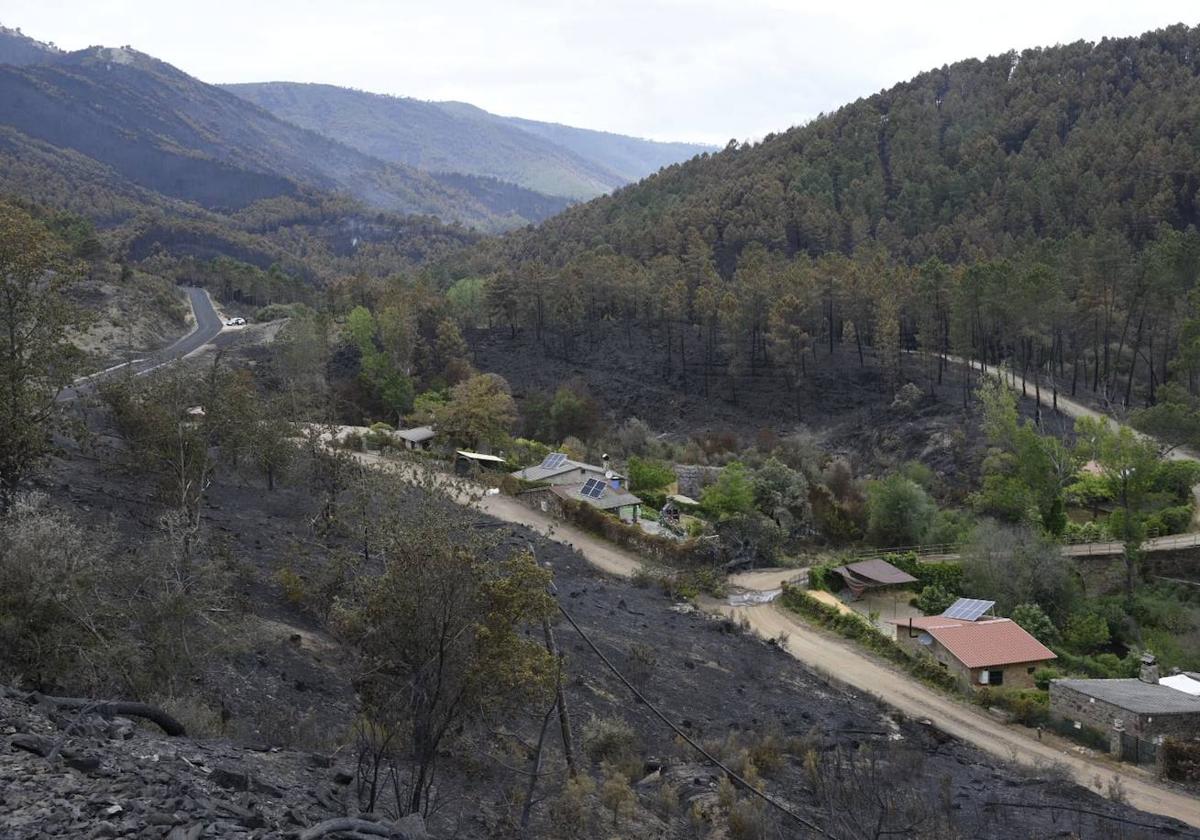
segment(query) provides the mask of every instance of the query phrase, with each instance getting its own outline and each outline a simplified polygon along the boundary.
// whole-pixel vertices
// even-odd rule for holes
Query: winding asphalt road
[[[195,325],[192,331],[165,348],[147,355],[80,378],[71,386],[62,391],[57,399],[61,402],[72,400],[93,390],[99,382],[112,375],[131,369],[134,376],[142,376],[189,355],[215,339],[224,330],[224,325],[207,291],[196,287],[184,287],[194,317]]]

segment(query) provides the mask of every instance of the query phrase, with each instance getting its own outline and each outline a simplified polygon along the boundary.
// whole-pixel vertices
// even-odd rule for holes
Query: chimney
[[[1142,653],[1141,660],[1139,679],[1144,682],[1157,685],[1159,680],[1159,668],[1156,657],[1150,652]]]
[[[609,486],[615,489],[620,489],[620,480],[616,478],[614,473],[611,468],[610,463],[610,457],[606,452],[602,456],[602,460],[604,467],[604,476]]]

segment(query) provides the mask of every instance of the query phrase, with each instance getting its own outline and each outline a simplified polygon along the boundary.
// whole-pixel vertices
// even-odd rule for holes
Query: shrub
[[[956,601],[956,596],[937,583],[923,587],[916,601],[917,608],[927,615],[940,615]]]
[[[592,761],[597,762],[622,763],[637,755],[640,745],[638,737],[630,724],[622,718],[614,716],[602,718],[592,716],[583,728],[582,739],[584,750]]]
[[[1041,667],[1036,670],[1034,674],[1034,681],[1037,688],[1044,691],[1048,691],[1050,682],[1063,677],[1063,673],[1056,668],[1048,667]]]
[[[918,584],[923,587],[928,586],[940,586],[949,593],[956,594],[962,591],[963,570],[960,564],[953,562],[921,562],[915,553],[909,552],[903,554],[887,553],[883,559],[900,569],[917,578]]]
[[[808,585],[810,589],[834,592],[842,589],[843,581],[841,575],[834,572],[836,565],[832,563],[813,565],[808,572]]]
[[[300,605],[307,599],[307,592],[305,583],[302,577],[289,567],[283,567],[277,571],[275,577],[283,591],[284,598],[293,605]]]

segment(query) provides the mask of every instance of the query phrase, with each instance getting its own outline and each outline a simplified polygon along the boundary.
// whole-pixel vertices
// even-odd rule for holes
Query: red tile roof
[[[974,623],[960,619],[948,618],[942,615],[933,616],[916,616],[911,619],[911,627],[915,629],[928,630],[933,627],[956,626]],[[892,619],[888,621],[903,629],[910,626],[910,619]]]
[[[923,628],[967,668],[978,668],[1047,660],[1056,658],[1055,654],[1009,618],[971,622],[961,622],[940,617],[932,617],[939,622]]]

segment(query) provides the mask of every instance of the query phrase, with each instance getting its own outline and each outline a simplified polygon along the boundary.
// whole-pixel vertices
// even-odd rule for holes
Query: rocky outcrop
[[[276,838],[371,836],[413,839],[426,837],[421,819],[411,816],[398,823],[356,813],[352,770],[332,757],[293,751],[239,748],[227,742],[167,737],[157,730],[120,717],[106,717],[91,711],[61,710],[48,703],[32,706],[14,696],[0,694],[0,835],[9,840],[57,837],[84,838],[151,838],[171,840],[201,840],[207,838]]]

